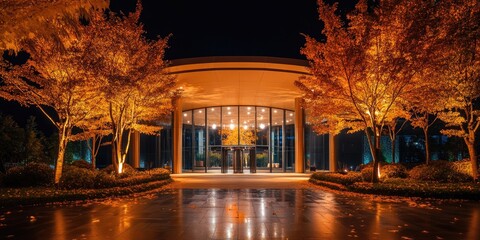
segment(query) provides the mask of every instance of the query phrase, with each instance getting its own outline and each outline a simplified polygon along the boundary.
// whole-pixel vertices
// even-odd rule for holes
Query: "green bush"
[[[397,164],[387,164],[382,166],[381,167],[380,176],[382,181],[386,179],[395,178],[406,178],[408,175],[407,170],[403,165]]]
[[[50,186],[53,182],[54,170],[48,165],[44,163],[37,163],[34,162],[26,164],[25,166],[17,166],[9,169],[6,173],[4,179],[4,185],[8,187],[25,187],[46,186]]]
[[[79,168],[85,168],[83,169],[93,170],[93,168],[92,163],[91,165],[88,161],[81,159],[83,160],[77,160],[72,162],[71,165]]]
[[[65,169],[60,180],[59,187],[63,189],[91,189],[94,187],[95,173],[94,171],[82,168],[76,167],[71,166],[71,167]]]
[[[312,174],[311,178],[321,181],[325,181],[330,182],[341,184],[347,186],[352,184],[356,182],[362,181],[362,177],[360,173],[356,172],[341,173],[323,172],[316,172]]]
[[[373,173],[373,167],[371,166],[368,166],[364,167],[361,171],[361,176],[363,180],[363,181],[367,182],[371,182],[371,180]]]
[[[452,182],[465,182],[470,180],[470,176],[459,172],[455,170],[450,162],[438,160],[439,161],[432,161],[429,165],[423,164],[415,167],[409,171],[409,178],[420,181],[429,181],[445,183]]]

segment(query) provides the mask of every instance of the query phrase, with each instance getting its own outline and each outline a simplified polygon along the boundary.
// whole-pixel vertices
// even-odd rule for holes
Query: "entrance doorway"
[[[222,164],[221,173],[255,173],[256,169],[255,148],[251,147],[224,147],[222,150]]]

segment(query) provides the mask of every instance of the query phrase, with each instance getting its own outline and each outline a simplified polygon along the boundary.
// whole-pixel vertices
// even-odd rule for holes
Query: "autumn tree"
[[[445,107],[446,105],[445,101],[447,85],[437,77],[438,76],[434,73],[424,74],[419,75],[419,80],[415,88],[407,98],[407,108],[410,113],[410,122],[413,127],[422,129],[425,145],[425,160],[427,165],[431,162],[430,149],[429,129],[437,122],[439,114]],[[428,67],[430,71],[434,68]]]
[[[350,129],[349,132],[364,131],[368,142],[373,160],[373,169],[372,182],[378,182],[378,168],[381,154],[380,141],[381,134],[387,119],[394,119],[396,106],[403,95],[412,88],[413,77],[421,68],[423,61],[421,51],[424,51],[422,19],[428,4],[422,3],[398,0],[379,1],[370,7],[365,0],[360,0],[353,11],[348,14],[346,20],[336,14],[338,4],[330,5],[319,0],[319,15],[324,24],[322,32],[326,40],[318,41],[306,35],[306,45],[300,51],[309,59],[311,76],[302,78],[295,83],[303,91],[306,107],[312,115],[315,130],[319,133],[338,134],[341,129]]]
[[[112,146],[114,154],[114,164],[118,173],[121,173],[129,150],[131,132],[136,131],[148,134],[156,134],[161,128],[156,122],[164,115],[170,113],[173,107],[172,100],[177,95],[175,78],[166,72],[167,62],[163,59],[168,39],[148,40],[144,37],[143,26],[138,23],[141,7],[138,3],[136,11],[127,16],[111,14],[106,17],[99,14],[92,15],[88,30],[96,39],[93,45],[96,54],[95,58],[101,59],[101,73],[97,79],[101,88],[104,99],[101,104],[107,104],[101,109],[106,109],[105,113],[109,118],[109,125],[112,136]]]
[[[45,26],[45,21],[59,17],[66,14],[78,17],[88,15],[89,10],[94,9],[106,9],[109,5],[110,0],[58,0],[54,1],[50,0],[2,0],[0,3],[0,51],[6,50],[21,51],[21,41],[28,38],[32,38],[39,34],[44,34],[52,29]]]
[[[478,166],[476,146],[476,134],[480,127],[480,44],[480,4],[478,1],[466,0],[452,2],[448,1],[442,2],[443,5],[439,14],[446,16],[440,24],[442,30],[444,30],[443,36],[445,36],[443,47],[439,49],[439,55],[443,61],[441,61],[439,71],[442,81],[444,81],[449,85],[446,112],[442,112],[439,116],[446,124],[447,129],[441,132],[447,135],[461,137],[467,146],[472,168],[472,173],[474,181],[478,181]]]
[[[225,145],[255,145],[257,138],[254,131],[249,129],[246,129],[242,127],[240,129],[236,127],[232,128],[223,128],[221,132],[222,136],[222,144]],[[240,136],[240,141],[239,139]]]
[[[98,64],[88,54],[93,51],[91,41],[83,30],[83,26],[78,19],[65,17],[49,20],[45,28],[49,28],[49,34],[40,34],[30,39],[26,39],[21,43],[22,49],[28,52],[30,56],[27,62],[21,65],[14,65],[4,61],[0,74],[3,81],[0,87],[0,97],[18,102],[23,105],[33,105],[39,108],[42,112],[58,130],[58,152],[55,167],[55,184],[59,182],[62,172],[66,146],[71,136],[72,129],[79,124],[90,114],[94,112],[99,95],[95,93],[95,85],[91,84],[95,77],[92,73]]]

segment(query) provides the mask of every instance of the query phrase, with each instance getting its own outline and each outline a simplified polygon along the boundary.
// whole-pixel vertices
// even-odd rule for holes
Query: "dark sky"
[[[267,56],[297,58],[304,58],[299,52],[304,43],[304,37],[299,34],[304,33],[319,38],[322,27],[322,23],[318,20],[317,5],[315,0],[293,0],[285,1],[261,0],[143,0],[143,10],[140,21],[144,23],[149,39],[159,35],[163,37],[171,33],[172,37],[169,42],[170,47],[167,52],[166,59],[172,59],[208,56]],[[110,8],[114,11],[130,12],[135,8],[136,0],[111,0]],[[343,8],[351,8],[353,0],[343,0],[339,6]]]

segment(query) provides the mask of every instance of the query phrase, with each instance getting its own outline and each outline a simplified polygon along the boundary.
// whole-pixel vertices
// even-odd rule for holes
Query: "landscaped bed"
[[[378,195],[389,196],[419,197],[424,198],[457,199],[480,200],[480,184],[473,183],[470,177],[459,167],[462,163],[453,164],[442,161],[427,166],[421,165],[407,172],[406,168],[389,165],[382,166],[382,176],[379,183],[369,183],[369,176],[371,176],[371,169],[366,168],[360,172],[337,173],[323,172],[318,172],[311,175],[310,182],[325,187],[336,190]]]
[[[123,196],[153,190],[161,187],[171,182],[170,174],[169,170],[160,168],[144,171],[137,171],[127,165],[123,174],[115,174],[112,167],[102,170],[93,170],[86,164],[81,165],[77,164],[66,166],[64,173],[58,186],[54,187],[51,181],[53,174],[48,168],[41,164],[28,164],[16,169],[11,169],[3,178],[3,186],[0,190],[0,206],[8,206],[42,204],[60,202],[98,199],[102,198]],[[35,169],[35,174],[31,174],[33,169]]]

